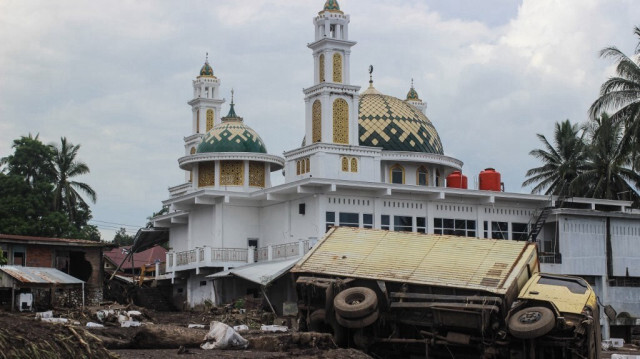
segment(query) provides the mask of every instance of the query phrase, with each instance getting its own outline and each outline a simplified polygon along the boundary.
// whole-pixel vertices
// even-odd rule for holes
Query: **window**
[[[333,56],[333,82],[338,83],[342,83],[342,56],[338,53],[334,53]]]
[[[200,286],[206,286],[207,282],[205,281],[200,281]]]
[[[381,229],[385,230],[389,230],[390,228],[390,216],[388,215],[381,215]]]
[[[390,171],[391,183],[398,184],[403,184],[404,182],[404,168],[398,164],[394,164],[396,165],[392,166]]]
[[[337,98],[333,103],[333,142],[341,144],[349,144],[349,107],[347,102],[341,98]]]
[[[350,171],[353,172],[358,172],[358,168],[357,159],[355,158],[351,158],[351,167]]]
[[[476,224],[475,220],[454,219],[440,218],[434,218],[434,233],[439,234],[460,236],[471,237],[476,237]]]
[[[416,180],[417,185],[423,186],[427,186],[428,184],[428,173],[427,169],[423,166],[420,166],[417,171],[417,182]]]
[[[325,58],[324,54],[320,54],[319,59],[319,82],[325,82]]]
[[[508,223],[506,222],[491,222],[491,238],[496,239],[508,239]]]
[[[513,240],[526,241],[528,237],[528,224],[526,223],[515,223],[515,222],[511,224],[512,226],[512,238]]]
[[[208,109],[206,113],[206,130],[207,132],[213,128],[214,126],[214,112],[212,109]]]
[[[426,223],[426,218],[424,217],[416,217],[416,231],[419,233],[426,233],[426,228],[427,230]]]
[[[321,142],[322,137],[321,128],[321,104],[319,100],[315,100],[312,106],[312,143]]]
[[[357,213],[346,213],[342,212],[340,213],[339,214],[339,224],[340,226],[351,227],[359,227],[359,214]]]
[[[373,215],[371,214],[363,214],[363,228],[373,228]]]
[[[335,226],[335,212],[326,212],[326,231],[327,231],[333,226]]]
[[[299,175],[301,174],[301,161],[297,161],[296,164],[296,174]]]
[[[199,132],[200,126],[200,121],[199,110],[196,110],[196,133],[201,133]]]
[[[348,172],[349,170],[349,161],[347,157],[342,157],[341,162],[341,167],[343,172]]]
[[[404,231],[409,232],[413,231],[413,218],[410,216],[394,216],[394,231]]]
[[[254,249],[258,247],[258,239],[256,238],[248,238],[248,247],[253,247]]]
[[[310,157],[309,159],[308,157],[304,159],[305,163],[306,172],[310,172]]]

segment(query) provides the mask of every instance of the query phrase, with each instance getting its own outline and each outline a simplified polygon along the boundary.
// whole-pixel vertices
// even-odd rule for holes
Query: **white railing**
[[[178,267],[185,267],[190,268],[208,266],[225,266],[229,265],[238,266],[238,262],[243,263],[250,263],[301,257],[309,251],[315,242],[315,240],[302,240],[295,242],[268,246],[255,249],[254,247],[244,248],[220,248],[200,247],[190,250],[178,252],[168,252],[166,258],[167,262],[166,267],[169,270],[174,270]]]

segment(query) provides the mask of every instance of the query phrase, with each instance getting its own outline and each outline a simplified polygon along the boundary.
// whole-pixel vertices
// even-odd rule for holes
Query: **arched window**
[[[348,144],[349,134],[349,110],[347,102],[343,99],[339,98],[333,102],[333,142],[335,143]]]
[[[322,138],[321,127],[321,103],[319,100],[315,100],[312,106],[312,143],[321,142]]]
[[[200,126],[200,121],[199,110],[200,109],[196,110],[196,133],[201,133],[199,132]]]
[[[297,161],[296,164],[296,174],[299,175],[301,174],[301,161]]]
[[[325,58],[324,54],[320,54],[319,59],[319,82],[325,82]]]
[[[310,160],[311,159],[307,158],[305,160],[306,167],[305,165],[307,172],[310,172]]]
[[[301,161],[300,159],[301,166],[300,173],[303,174],[307,172],[306,168],[306,164],[304,159],[302,159]]]
[[[349,161],[347,157],[342,157],[341,160],[341,167],[343,172],[348,172],[349,170]]]
[[[358,172],[358,166],[357,159],[355,158],[351,158],[351,166],[350,171],[353,172]]]
[[[417,185],[424,186],[428,186],[428,171],[425,166],[420,166],[417,171],[417,179],[416,181]]]
[[[398,164],[396,164],[391,167],[390,171],[390,175],[391,183],[400,184],[404,184],[404,168]]]
[[[193,146],[190,150],[190,154],[192,155],[196,153],[196,148],[194,147]]]
[[[338,53],[334,53],[333,58],[333,82],[338,83],[342,83],[342,56]]]
[[[213,109],[208,109],[206,115],[206,130],[207,132],[213,128],[214,124],[214,113]]]

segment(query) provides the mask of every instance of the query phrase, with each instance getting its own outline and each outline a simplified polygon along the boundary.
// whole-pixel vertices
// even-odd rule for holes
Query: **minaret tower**
[[[426,110],[427,106],[427,103],[423,101],[419,98],[418,94],[414,88],[413,78],[412,80],[411,78],[411,87],[408,93],[405,101],[410,104],[417,108],[419,110],[424,114]]]
[[[193,88],[194,92],[193,97],[188,103],[192,108],[192,133],[184,138],[185,144],[185,155],[192,155],[196,153],[196,149],[203,137],[215,124],[220,123],[221,113],[221,107],[225,100],[219,98],[219,92],[220,80],[214,75],[213,70],[208,61],[208,52],[204,64],[201,68],[199,74],[193,82]],[[188,181],[192,181],[191,173],[187,171],[186,178]]]
[[[322,11],[314,18],[315,34],[315,41],[307,46],[313,51],[314,67],[314,85],[304,90],[305,98],[305,143],[309,145],[318,142],[357,146],[359,142],[358,137],[358,122],[359,86],[350,85],[350,57],[351,47],[357,43],[348,39],[348,25],[350,21],[350,17],[342,12],[336,0],[327,0]]]

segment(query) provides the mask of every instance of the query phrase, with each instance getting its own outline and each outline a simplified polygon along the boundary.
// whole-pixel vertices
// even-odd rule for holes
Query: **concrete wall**
[[[214,218],[216,206],[206,205],[204,206],[196,206],[189,212],[189,244],[190,248],[206,246],[218,246],[216,239],[215,217]]]
[[[613,276],[631,276],[640,277],[640,221],[636,221],[625,219],[616,219],[612,218],[610,223],[613,264]]]
[[[225,204],[222,219],[223,223],[221,247],[228,248],[248,248],[248,238],[258,238],[261,236],[259,215],[260,211],[258,207],[250,206],[245,206]],[[261,242],[259,238],[259,247],[262,246]]]
[[[170,228],[170,238],[169,245],[175,252],[185,251],[189,249],[188,236],[188,225],[175,225]]]

